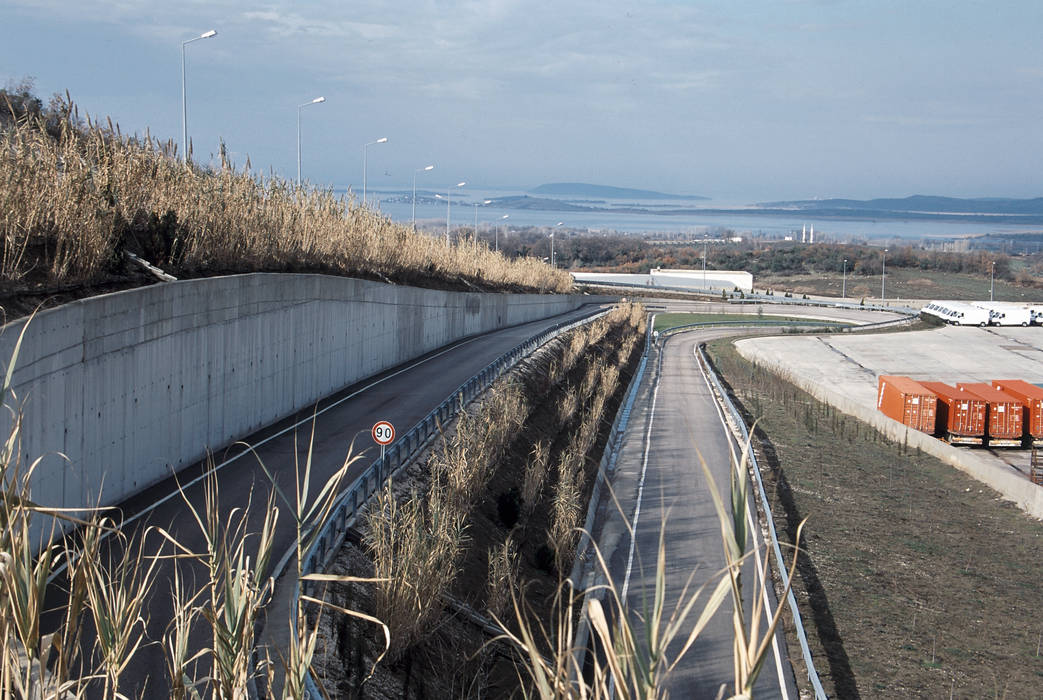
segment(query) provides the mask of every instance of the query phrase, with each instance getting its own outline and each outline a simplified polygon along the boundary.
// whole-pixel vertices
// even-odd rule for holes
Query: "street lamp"
[[[846,298],[846,267],[847,259],[843,259],[843,271],[842,294],[842,298]]]
[[[416,177],[417,173],[433,170],[435,166],[433,164],[424,167],[415,169],[413,176],[412,203],[412,228],[414,232],[416,231],[415,216],[416,190]]]
[[[203,39],[210,38],[217,35],[217,30],[210,30],[197,37],[181,42],[181,49],[182,97],[183,135],[183,161],[187,163],[188,159],[187,130],[187,103],[186,80],[185,55],[185,48],[187,44]]]
[[[500,230],[499,224],[495,229],[495,251],[497,252],[499,251],[498,242],[499,228]],[[503,221],[509,218],[509,215],[506,214],[500,217],[500,221]]]
[[[995,261],[991,262],[990,287],[990,302],[993,301],[994,293],[994,279],[995,265]]]
[[[447,194],[446,198],[447,204],[446,229],[446,244],[448,245],[450,241],[450,219],[451,197],[451,191],[454,186],[451,186],[447,188]],[[462,187],[467,184],[464,180],[455,185],[456,189]]]
[[[314,104],[325,102],[325,97],[321,96],[298,106],[297,119],[297,182],[298,188],[301,184],[301,110],[305,107]]]
[[[704,291],[707,287],[706,282],[706,273],[707,251],[707,243],[704,238],[704,248],[702,257],[703,279],[703,287]]]
[[[555,262],[554,243],[555,233],[553,230],[550,234],[551,251],[550,262],[552,267],[555,267]],[[555,224],[555,228],[562,226],[563,222],[560,221]]]
[[[475,241],[477,241],[478,235],[478,210],[479,204],[477,203],[473,203],[474,211],[474,235]],[[492,200],[486,199],[481,204],[486,206],[492,203]]]
[[[363,175],[364,193],[363,206],[365,206],[367,201],[366,194],[367,196],[367,153],[366,153],[368,146],[372,145],[381,144],[388,142],[388,137],[383,137],[371,142],[364,144],[363,149],[364,158],[363,159]]]
[[[881,302],[883,302],[885,295],[885,291],[886,263],[886,254],[888,250],[886,247],[883,251],[882,260],[881,287]]]

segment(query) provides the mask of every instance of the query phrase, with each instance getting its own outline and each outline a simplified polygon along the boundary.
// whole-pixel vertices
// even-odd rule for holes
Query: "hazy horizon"
[[[0,11],[0,84],[34,76],[38,97],[68,90],[83,112],[117,121],[122,131],[181,141],[181,43],[214,28],[218,35],[186,45],[188,128],[197,162],[207,163],[223,137],[233,162],[290,179],[296,177],[296,119],[301,114],[303,177],[317,185],[362,190],[363,145],[386,136],[390,141],[368,147],[368,185],[377,188],[410,188],[415,170],[434,163],[434,172],[417,174],[417,185],[433,191],[464,180],[476,187],[530,189],[542,183],[572,181],[700,196],[734,204],[797,199],[904,197],[911,195],[1030,198],[1043,194],[1036,180],[1043,144],[1037,116],[1043,112],[1043,69],[1039,68],[1037,28],[1043,25],[1043,5],[1025,0],[991,3],[794,0],[729,4],[656,0],[639,5],[608,0],[556,4],[513,1],[423,3],[394,8],[378,2],[276,1],[254,6],[223,0],[175,3],[138,0],[9,0]],[[326,102],[297,109],[320,95]]]

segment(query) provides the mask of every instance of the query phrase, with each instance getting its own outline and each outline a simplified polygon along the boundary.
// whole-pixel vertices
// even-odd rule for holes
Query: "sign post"
[[[372,439],[381,447],[381,471],[383,472],[385,465],[385,452],[386,446],[392,443],[395,438],[395,431],[394,426],[388,421],[382,420],[375,423],[371,430]]]

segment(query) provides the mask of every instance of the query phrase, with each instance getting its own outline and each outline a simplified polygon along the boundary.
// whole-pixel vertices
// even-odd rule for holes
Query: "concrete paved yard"
[[[858,335],[792,336],[746,339],[735,344],[745,357],[782,367],[801,383],[814,384],[875,408],[878,375],[883,374],[905,375],[920,380],[942,381],[951,384],[958,382],[990,382],[994,379],[1021,379],[1033,383],[1043,383],[1043,328],[1035,327],[986,328],[943,327],[925,331]]]

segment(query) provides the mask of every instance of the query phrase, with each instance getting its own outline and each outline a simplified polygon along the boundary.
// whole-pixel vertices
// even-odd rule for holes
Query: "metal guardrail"
[[[384,459],[377,458],[340,496],[331,514],[312,547],[306,554],[302,566],[303,574],[315,573],[326,566],[341,547],[358,511],[382,486],[395,473],[410,462],[430,440],[437,435],[441,427],[454,417],[468,404],[488,388],[492,383],[543,344],[564,333],[606,315],[606,310],[571,322],[563,322],[530,338],[499,357],[462,385],[385,451]],[[294,599],[299,598],[300,594],[313,595],[318,584],[306,581],[302,592],[299,582],[295,584]],[[306,688],[310,697],[319,700],[322,696],[309,672],[306,678]],[[293,606],[291,624],[296,628],[296,606]]]
[[[840,321],[817,320],[799,321],[789,321],[757,320],[755,316],[752,320],[716,321],[701,322],[671,327],[660,332],[661,335],[667,335],[696,328],[735,327],[801,327],[824,328],[847,328],[850,324]]]
[[[794,619],[795,627],[808,673],[808,678],[812,685],[817,700],[829,700],[816,671],[811,651],[809,647],[802,619],[791,586],[787,594],[787,601]],[[778,574],[783,580],[784,584],[789,584],[786,563],[783,558],[766,493],[754,453],[750,449],[749,456],[752,465],[760,501],[765,514]],[[709,371],[708,375],[735,423],[742,435],[744,441],[749,441],[750,437],[745,422],[724,389],[714,371]],[[707,367],[711,366],[705,352],[705,348],[700,344],[700,356]]]

